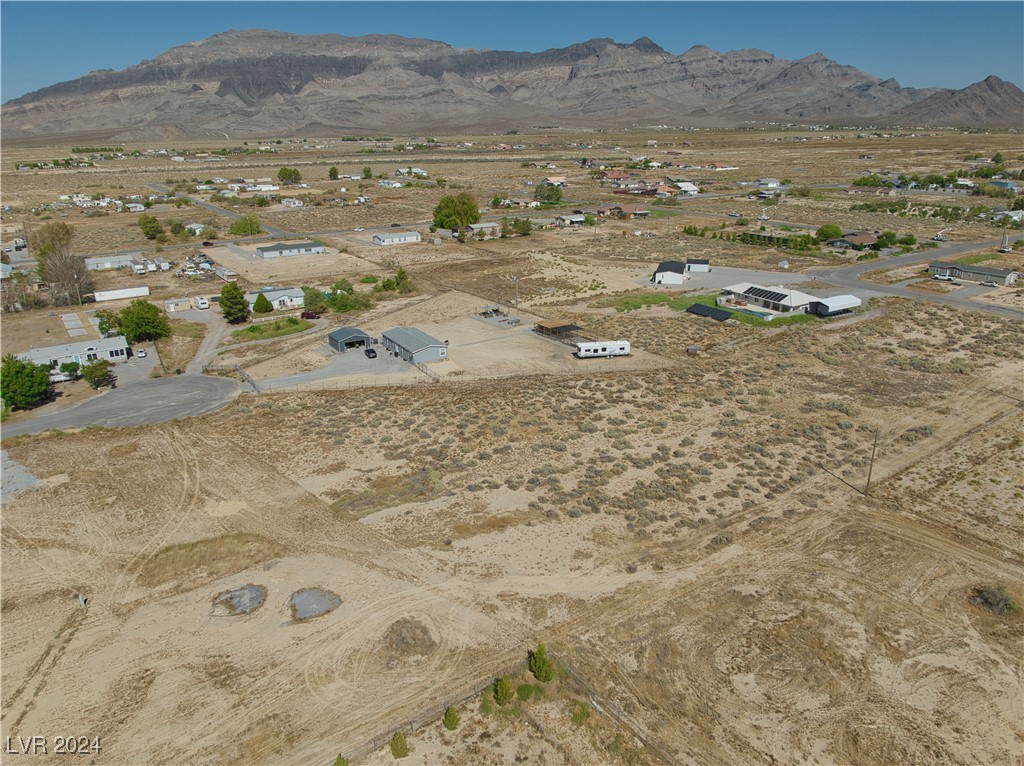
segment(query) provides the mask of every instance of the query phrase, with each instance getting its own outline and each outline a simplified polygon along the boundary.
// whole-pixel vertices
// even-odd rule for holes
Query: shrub
[[[454,731],[460,724],[460,717],[457,711],[454,707],[448,707],[443,719],[444,728],[450,731]]]
[[[544,643],[539,643],[536,651],[530,653],[529,662],[529,668],[531,672],[538,680],[546,683],[551,681],[554,677],[554,667],[552,662],[546,653],[546,648]]]
[[[408,756],[410,752],[410,748],[402,731],[395,731],[390,743],[390,750],[395,759],[400,759]]]
[[[253,305],[253,311],[256,313],[269,313],[273,311],[273,306],[265,294],[260,293],[257,297]]]
[[[998,615],[1004,617],[1016,611],[1018,607],[1006,589],[1002,586],[983,586],[975,589],[971,599],[973,603]]]
[[[520,700],[524,702],[529,700],[533,696],[534,688],[531,684],[522,684],[517,687],[516,692]]]
[[[336,758],[334,762],[333,766],[349,766],[349,763],[348,759],[339,754]]]
[[[577,701],[575,704],[571,719],[574,725],[578,727],[583,725],[590,718],[590,706],[586,703]]]
[[[509,676],[505,674],[495,683],[494,690],[494,697],[499,706],[504,706],[510,703],[513,698],[513,690]]]

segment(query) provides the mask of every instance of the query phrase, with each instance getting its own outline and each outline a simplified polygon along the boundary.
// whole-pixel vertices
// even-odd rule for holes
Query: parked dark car
[[[318,313],[310,311],[304,311],[300,314],[302,319],[318,319],[322,316]]]
[[[377,351],[371,348],[366,348],[363,353],[369,358],[377,358]]]
[[[390,227],[394,228],[398,228],[402,225],[398,223],[393,223],[389,225],[391,226]]]
[[[215,246],[215,243],[211,241],[203,241],[202,244],[203,247],[211,247]]]

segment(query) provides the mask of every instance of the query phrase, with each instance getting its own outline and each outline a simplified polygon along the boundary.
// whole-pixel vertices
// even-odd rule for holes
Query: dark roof
[[[929,268],[937,268],[948,269],[959,268],[959,264],[948,262],[943,262],[933,262],[929,264]]]
[[[574,324],[563,324],[555,322],[537,322],[535,327],[539,328],[544,332],[551,334],[566,334],[576,332],[582,330],[583,328]]]
[[[327,337],[336,342],[343,342],[350,339],[357,338],[364,338],[369,339],[370,337],[366,332],[354,327],[342,327],[330,333]]]
[[[723,321],[731,318],[732,312],[698,303],[687,307],[686,311],[695,315],[709,317],[718,321]]]
[[[308,241],[288,244],[282,243],[276,243],[272,245],[262,245],[257,247],[257,250],[264,252],[285,251],[287,250],[313,248],[322,246],[318,243]]]
[[[776,303],[781,303],[786,300],[788,296],[786,294],[758,287],[751,287],[746,290],[744,294],[749,296]]]
[[[989,267],[985,267],[970,265],[958,266],[963,273],[968,273],[1005,278],[1011,274],[1012,270]]]
[[[707,265],[710,263],[709,259],[692,259],[688,258],[686,261],[687,264],[692,264]]]
[[[684,262],[671,260],[673,261],[665,261],[660,263],[655,271],[655,274],[666,272],[684,273],[687,270]]]

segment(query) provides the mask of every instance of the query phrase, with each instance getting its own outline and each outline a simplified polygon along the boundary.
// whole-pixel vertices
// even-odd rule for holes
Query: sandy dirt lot
[[[895,300],[875,318],[830,333],[798,325],[781,334],[744,328],[701,358],[670,367],[417,386],[244,397],[221,413],[179,424],[4,441],[10,455],[43,481],[4,504],[4,732],[74,730],[103,736],[98,762],[308,763],[348,752],[376,764],[364,744],[486,683],[542,639],[567,658],[628,726],[617,730],[651,745],[642,760],[688,762],[905,762],[916,759],[1009,764],[1020,758],[1019,613],[1002,618],[971,604],[973,588],[1001,584],[1019,599],[1024,572],[1020,551],[1019,402],[1007,394],[1019,379],[1019,325]],[[339,608],[307,622],[294,622],[285,603],[291,593],[311,586],[338,594]],[[216,594],[249,583],[267,588],[267,603],[250,615],[222,616],[211,607]],[[599,736],[584,722],[580,743],[547,750],[547,758],[583,764],[604,753],[618,722]],[[396,621],[422,622],[434,648],[396,661],[387,639]],[[548,735],[576,731],[568,705],[553,704],[522,713]],[[473,763],[474,741],[429,744],[427,732],[408,735],[423,759],[442,749],[459,763]],[[438,327],[477,329],[451,298],[437,309]],[[676,317],[646,316],[643,339],[678,328]],[[879,440],[870,497],[861,495],[877,429]],[[497,754],[533,752],[509,732]],[[625,329],[639,318],[604,314],[607,327]]]
[[[723,211],[758,212],[751,201],[703,200],[697,214],[477,243],[375,249],[367,232],[328,238],[339,255],[237,264],[246,284],[316,284],[407,267],[419,289],[358,314],[330,316],[305,335],[243,345],[208,335],[219,365],[240,366],[259,381],[327,370],[326,332],[349,323],[376,335],[390,327],[413,324],[451,343],[452,361],[386,378],[360,372],[333,390],[245,393],[218,413],[160,425],[4,438],[3,448],[39,481],[5,499],[0,523],[1,737],[70,734],[101,738],[94,764],[327,764],[340,753],[360,764],[393,763],[386,743],[397,729],[406,730],[414,763],[702,764],[1019,764],[1024,757],[1020,660],[1023,612],[988,609],[978,593],[1000,593],[1024,605],[1020,391],[1024,329],[1020,322],[903,299],[880,299],[846,320],[768,328],[708,321],[664,306],[620,313],[610,302],[665,258],[712,257],[717,264],[795,270],[841,262],[834,254],[802,256],[683,233],[686,225],[720,226]],[[13,162],[65,154],[19,144],[0,170],[4,199],[19,202],[3,225],[32,225],[43,218],[26,209],[61,192],[143,191],[149,185],[210,175],[273,176],[281,165],[296,166],[320,189],[330,164],[345,174],[417,164],[485,204],[495,193],[529,196],[527,183],[555,171],[528,166],[543,159],[571,177],[566,209],[617,198],[572,162],[583,155],[625,159],[645,149],[645,131],[625,134],[521,136],[526,149],[515,155],[494,150],[495,136],[459,137],[470,144],[363,155],[354,141],[181,168],[153,156],[105,164],[88,171],[13,171]],[[736,190],[736,180],[773,176],[807,184],[845,182],[873,170],[953,172],[968,152],[1018,151],[1015,135],[890,136],[754,131],[732,134],[699,131],[657,135],[657,157],[680,162],[733,161],[743,170],[706,179],[715,191]],[[324,230],[426,220],[441,190],[438,184],[378,193],[372,205],[268,213]],[[935,220],[850,210],[851,201],[827,190],[777,207],[790,221],[929,234]],[[485,703],[487,687],[543,641],[572,672],[534,699],[500,711]],[[562,318],[599,337],[631,340],[629,359],[575,361],[568,348],[526,330],[538,318]],[[4,318],[4,348],[35,343],[62,329],[44,311]],[[82,223],[83,252],[138,241],[126,221],[105,217]],[[477,319],[481,305],[514,301],[518,278],[521,326]],[[266,598],[250,613],[230,612],[217,599],[246,585]],[[334,608],[302,620],[289,599],[314,588]],[[161,275],[154,299],[208,289]],[[459,704],[463,726],[446,734],[438,720],[446,705]],[[174,344],[183,360],[202,342],[199,329]],[[993,239],[994,228],[972,221],[956,234]],[[988,300],[1020,302],[1019,289],[994,290]],[[52,752],[32,762],[66,762]]]

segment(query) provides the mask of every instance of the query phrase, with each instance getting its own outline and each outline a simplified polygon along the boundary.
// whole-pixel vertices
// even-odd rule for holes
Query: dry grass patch
[[[194,587],[246,569],[260,562],[280,556],[284,550],[283,546],[258,535],[243,533],[231,533],[217,537],[169,546],[162,549],[146,562],[139,574],[139,580],[143,585],[154,586],[176,581]]]

